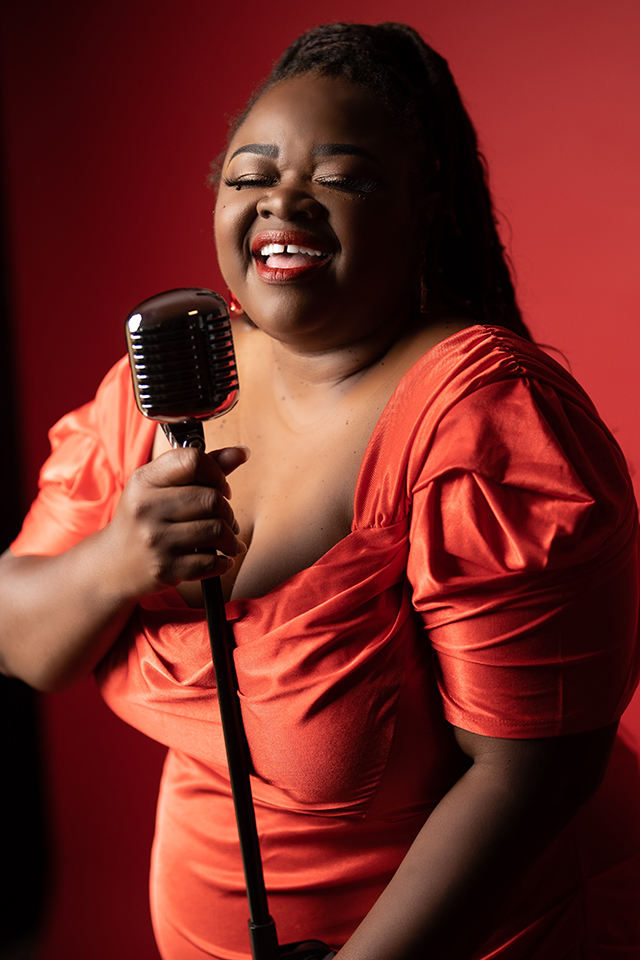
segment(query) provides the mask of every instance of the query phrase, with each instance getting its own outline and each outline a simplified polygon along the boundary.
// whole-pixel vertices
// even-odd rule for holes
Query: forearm
[[[337,957],[346,960],[468,960],[499,925],[509,893],[531,864],[569,821],[579,806],[596,787],[616,731],[614,727],[575,738],[558,738],[567,749],[551,744],[543,763],[515,760],[513,765],[474,764],[442,800],[421,831],[387,888]],[[582,759],[593,745],[596,769]]]
[[[60,555],[15,557],[7,552],[0,561],[0,608],[2,612],[2,627],[0,635],[0,670],[7,675],[17,677],[39,690],[48,691],[59,690],[88,675],[106,654],[126,623],[136,603],[136,597],[126,590],[119,578],[113,577],[113,565],[109,556],[109,534],[102,531]]]
[[[478,791],[471,772],[456,785],[430,817],[389,885],[347,944],[338,954],[339,960],[446,960],[467,960],[489,935],[505,889],[505,882],[525,867],[525,855],[516,857],[507,840],[517,841],[507,823],[514,821],[509,797],[487,784]]]

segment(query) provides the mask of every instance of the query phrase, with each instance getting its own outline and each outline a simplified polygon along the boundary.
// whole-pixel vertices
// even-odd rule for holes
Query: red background
[[[640,7],[636,0],[432,0],[326,1],[317,16],[297,0],[229,5],[201,0],[112,0],[100,7],[80,0],[5,0],[2,13],[4,116],[14,331],[28,497],[47,449],[46,430],[65,411],[89,399],[109,366],[123,353],[123,319],[133,305],[155,292],[177,286],[202,285],[225,291],[216,268],[211,231],[212,197],[204,185],[209,163],[224,146],[227,116],[236,112],[277,55],[301,30],[326,20],[406,20],[448,58],[479,131],[518,280],[521,303],[536,339],[560,349],[619,439],[633,470],[640,462],[638,367],[640,356],[638,233],[640,185]],[[48,801],[55,842],[55,880],[42,960],[156,960],[146,904],[146,873],[162,750],[112,717],[88,683],[65,695],[43,698]],[[640,735],[640,701],[627,713],[630,726]]]

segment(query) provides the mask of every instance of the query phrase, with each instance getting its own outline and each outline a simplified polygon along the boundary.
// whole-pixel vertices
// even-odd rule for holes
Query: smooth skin
[[[159,434],[152,461],[132,474],[111,524],[59,557],[13,557],[8,551],[0,562],[0,604],[3,611],[0,669],[43,690],[58,689],[91,672],[107,652],[140,598],[175,585],[191,605],[201,605],[199,578],[221,572],[226,596],[260,596],[313,562],[349,533],[358,471],[368,441],[383,408],[402,376],[425,351],[471,322],[433,303],[429,322],[416,313],[419,254],[430,225],[433,197],[416,177],[417,157],[366,93],[339,80],[307,75],[277,84],[261,96],[231,140],[223,168],[215,216],[216,243],[223,275],[248,315],[235,336],[243,398],[232,412],[206,426],[209,455],[170,450]],[[455,737],[470,766],[431,815],[387,889],[338,955],[344,960],[466,960],[494,929],[509,889],[593,793],[604,776],[616,726],[569,737],[534,740],[503,740],[455,729]],[[295,235],[322,252],[314,270],[295,277],[257,264],[256,241]],[[233,511],[227,476],[233,474]]]

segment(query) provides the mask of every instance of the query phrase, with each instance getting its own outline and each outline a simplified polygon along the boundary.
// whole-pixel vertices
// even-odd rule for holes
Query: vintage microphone
[[[161,293],[139,304],[126,319],[125,329],[136,402],[142,415],[160,423],[173,447],[194,446],[205,451],[203,421],[220,416],[231,410],[237,401],[238,381],[230,320],[225,300],[213,291],[202,288],[183,288]],[[287,957],[298,960],[329,960],[336,955],[322,942],[314,940],[279,946],[274,922],[269,912],[250,782],[250,758],[242,721],[233,656],[234,638],[227,622],[219,576],[202,580],[205,613],[208,627],[249,906],[249,931],[253,960],[276,960]]]

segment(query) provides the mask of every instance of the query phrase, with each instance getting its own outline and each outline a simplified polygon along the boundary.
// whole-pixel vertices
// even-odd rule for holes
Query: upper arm
[[[604,777],[618,726],[617,722],[598,729],[565,736],[530,739],[509,739],[483,736],[460,728],[454,728],[455,738],[460,748],[473,762],[473,766],[479,775],[486,775],[498,780],[517,796],[521,794],[527,803],[547,803],[570,816],[595,793]]]

